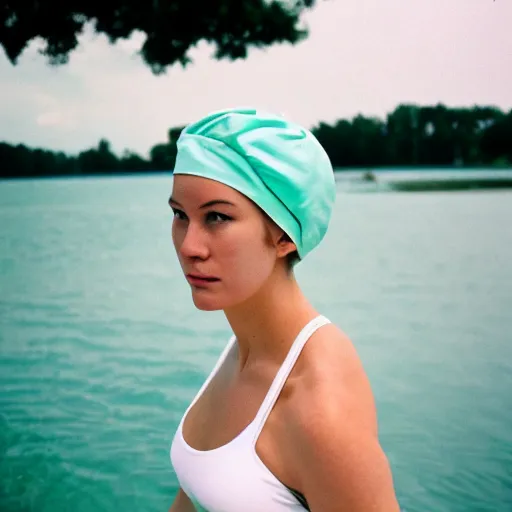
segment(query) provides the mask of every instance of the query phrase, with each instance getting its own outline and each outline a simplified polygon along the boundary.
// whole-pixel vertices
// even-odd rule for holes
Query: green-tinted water
[[[195,312],[175,257],[170,238],[171,216],[166,205],[171,179],[160,177],[0,182],[0,508],[3,512],[110,511],[166,511],[176,490],[176,480],[169,462],[170,441],[183,411],[211,367],[230,333],[222,314]],[[507,191],[415,194],[382,193],[350,194],[346,185],[341,183],[332,227],[323,245],[298,267],[298,278],[315,305],[353,338],[372,382],[378,405],[382,443],[390,459],[401,504],[406,511],[502,512],[512,511],[512,193]]]

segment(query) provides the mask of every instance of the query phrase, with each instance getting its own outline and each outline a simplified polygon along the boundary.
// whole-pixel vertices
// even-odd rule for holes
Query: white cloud
[[[36,120],[36,122],[39,126],[46,127],[51,127],[74,128],[76,124],[71,114],[58,111],[50,111],[39,115]]]

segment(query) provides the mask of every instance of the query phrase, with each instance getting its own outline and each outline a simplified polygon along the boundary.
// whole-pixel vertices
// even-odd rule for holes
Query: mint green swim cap
[[[174,173],[199,176],[220,182],[242,193],[260,207],[294,242],[301,260],[319,244],[327,231],[336,194],[333,170],[328,155],[311,132],[278,116],[252,109],[230,109],[212,113],[200,120],[187,126],[182,132],[177,142],[177,155]]]

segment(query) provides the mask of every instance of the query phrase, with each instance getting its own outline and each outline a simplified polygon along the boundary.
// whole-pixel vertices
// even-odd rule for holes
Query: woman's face
[[[191,287],[194,304],[201,310],[217,310],[229,308],[245,301],[255,294],[269,278],[273,271],[278,257],[276,245],[271,242],[278,239],[277,226],[271,224],[255,204],[239,192],[221,183],[201,177],[186,175],[176,175],[173,179],[173,191],[169,203],[174,213],[172,229],[173,242],[183,271]]]

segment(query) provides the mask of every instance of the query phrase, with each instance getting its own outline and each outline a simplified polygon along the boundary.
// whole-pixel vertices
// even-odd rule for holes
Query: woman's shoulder
[[[334,325],[330,324],[313,335],[304,348],[292,378],[286,414],[287,437],[288,455],[289,468],[293,468],[295,481],[305,496],[312,509],[329,511],[338,510],[367,510],[398,511],[389,463],[379,443],[375,404],[370,384],[356,350],[348,336]]]
[[[353,343],[344,331],[331,322],[314,333],[304,347],[291,375],[287,409],[292,421],[301,429],[307,428],[312,424],[317,424],[320,418],[326,424],[330,423],[329,418],[338,421],[348,421],[352,424],[356,423],[362,428],[377,429],[377,422],[374,398],[370,384],[361,360]]]

